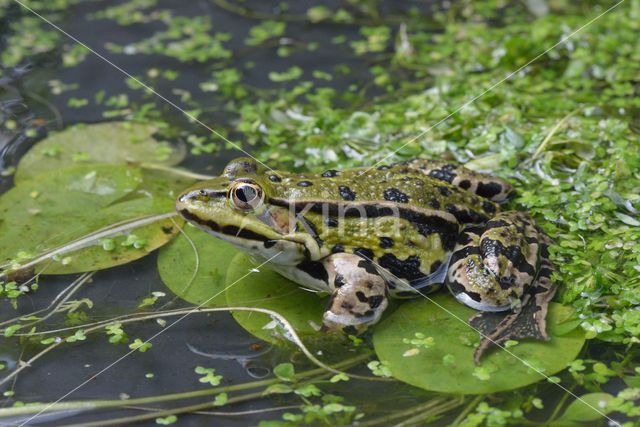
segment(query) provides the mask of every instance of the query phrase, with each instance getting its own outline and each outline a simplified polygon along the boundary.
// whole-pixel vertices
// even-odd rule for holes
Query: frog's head
[[[176,207],[179,214],[187,221],[213,235],[227,241],[252,254],[269,258],[279,251],[285,251],[290,255],[298,255],[304,250],[290,233],[291,227],[288,209],[270,205],[269,201],[273,188],[256,162],[248,158],[240,158],[232,161],[226,166],[222,175],[216,178],[198,183],[185,191],[177,198]],[[280,257],[281,264],[285,257]]]

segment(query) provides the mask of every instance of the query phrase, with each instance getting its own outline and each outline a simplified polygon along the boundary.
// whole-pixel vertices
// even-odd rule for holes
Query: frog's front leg
[[[536,227],[529,215],[519,212],[505,212],[497,215],[483,226],[469,228],[464,230],[453,253],[447,277],[447,285],[458,300],[471,307],[484,312],[470,318],[470,324],[482,333],[483,337],[475,353],[477,363],[483,354],[492,344],[499,345],[510,339],[534,338],[542,340],[548,340],[545,320],[548,304],[556,291],[549,278],[554,268],[548,257],[548,238]]]
[[[323,317],[324,327],[329,330],[341,330],[348,333],[359,333],[365,331],[368,326],[377,323],[388,304],[387,293],[387,285],[384,279],[380,276],[372,263],[354,254],[342,253],[337,253],[326,258],[323,262],[329,277],[328,282],[333,291]]]

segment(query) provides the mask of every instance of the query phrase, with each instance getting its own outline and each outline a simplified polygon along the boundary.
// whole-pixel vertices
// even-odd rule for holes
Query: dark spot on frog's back
[[[321,176],[325,178],[330,178],[334,177],[339,176],[339,172],[336,170],[331,169],[324,172],[323,172]]]
[[[339,191],[340,195],[343,199],[348,201],[352,201],[356,199],[356,193],[349,188],[349,187],[340,185],[342,186],[339,186]]]
[[[453,204],[445,204],[445,211],[454,215],[459,222],[463,224],[476,224],[485,222],[489,219],[486,216],[466,207]]]
[[[468,180],[463,180],[458,183],[459,187],[466,190],[470,188],[471,184],[472,183]]]
[[[494,182],[479,182],[477,187],[476,194],[477,194],[483,197],[490,198],[499,194],[503,190],[503,186],[498,183]]]
[[[488,213],[490,214],[494,214],[496,212],[496,208],[494,204],[489,201],[484,201],[482,204],[483,210]]]
[[[274,246],[277,242],[277,240],[268,240],[263,243],[264,247],[268,249]]]
[[[309,187],[313,185],[314,184],[310,181],[305,180],[297,183],[298,186],[301,187]]]
[[[366,248],[357,247],[353,249],[353,253],[364,258],[369,260],[373,259],[374,255],[372,251],[371,250]]]
[[[305,260],[297,265],[298,269],[305,272],[315,279],[323,281],[324,283],[328,283],[328,274],[326,270],[321,262]]]
[[[457,175],[453,172],[454,166],[449,164],[439,169],[434,169],[429,172],[429,176],[433,177],[433,178],[437,179],[451,183]]]
[[[437,186],[437,189],[441,195],[447,197],[451,195],[451,190],[448,188],[444,186]]]
[[[420,271],[420,260],[418,256],[413,255],[408,257],[404,260],[399,259],[393,254],[385,254],[381,257],[380,257],[378,262],[380,266],[386,269],[398,278],[405,279],[409,281],[417,280],[426,277],[426,275]]]
[[[388,237],[380,237],[379,239],[381,248],[389,248],[393,247],[394,243],[393,239]]]
[[[337,288],[341,287],[345,285],[345,283],[343,275],[339,274],[336,274],[334,281],[334,286]]]
[[[429,202],[429,204],[432,208],[436,209],[440,209],[440,202],[434,197],[432,197]]]
[[[408,203],[410,199],[408,195],[395,188],[391,188],[384,190],[383,195],[384,199],[389,201],[401,203]]]
[[[282,180],[282,178],[276,175],[269,175],[269,180],[273,182],[281,182]]]

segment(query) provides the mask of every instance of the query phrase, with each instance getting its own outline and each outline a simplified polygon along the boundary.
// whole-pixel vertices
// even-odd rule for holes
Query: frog
[[[549,255],[550,240],[528,213],[502,208],[514,193],[514,188],[503,179],[442,160],[414,159],[370,168],[330,169],[320,173],[291,172],[274,170],[250,158],[242,157],[229,162],[220,176],[194,184],[176,198],[176,211],[189,223],[233,245],[259,261],[266,262],[276,272],[309,290],[330,295],[321,321],[324,331],[341,331],[348,334],[361,334],[381,319],[391,299],[423,297],[445,288],[461,303],[477,311],[467,322],[482,335],[473,356],[477,364],[488,349],[508,341],[529,338],[547,341],[546,320],[549,303],[557,290],[551,278],[554,268]]]

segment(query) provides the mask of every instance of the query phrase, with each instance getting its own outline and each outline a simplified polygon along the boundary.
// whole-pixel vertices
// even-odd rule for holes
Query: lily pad
[[[185,152],[165,142],[159,142],[151,136],[159,130],[157,125],[131,122],[110,122],[89,125],[76,125],[51,135],[37,144],[23,156],[18,166],[14,179],[16,183],[20,183],[28,179],[45,172],[77,165],[96,163],[113,164],[124,164],[134,162],[143,162],[167,165],[175,165],[184,158]]]
[[[593,423],[599,420],[609,413],[611,409],[607,408],[607,403],[614,399],[613,395],[606,393],[589,393],[581,396],[579,400],[577,399],[571,402],[560,418],[550,424],[555,427],[564,427],[586,425],[585,423]]]
[[[246,275],[258,265],[245,254],[239,254],[234,257],[227,273],[226,282],[226,298],[229,306],[259,307],[275,311],[282,315],[289,321],[300,336],[318,334],[318,328],[321,323],[326,299],[320,298],[317,294],[303,290],[300,286],[263,266],[260,271]],[[274,330],[268,327],[272,320],[269,316],[258,313],[244,312],[234,312],[233,316],[240,325],[253,335],[263,340],[274,343],[281,343],[282,339],[274,335]]]
[[[108,165],[86,165],[46,172],[19,184],[0,197],[0,262],[8,262],[17,259],[29,260],[46,251],[68,243],[108,226],[122,221],[172,211],[167,199],[162,199],[136,192],[142,181],[142,175],[139,169],[126,166]],[[47,274],[62,274],[100,269],[122,264],[140,258],[170,240],[178,229],[170,218],[132,230],[127,230],[114,238],[94,241],[91,246],[63,255],[37,267],[38,272],[45,268]]]
[[[217,307],[226,305],[225,288],[225,276],[232,259],[238,252],[233,246],[194,227],[188,226],[183,229],[187,237],[181,234],[173,242],[161,249],[158,258],[158,269],[162,280],[165,284],[174,294],[190,303],[197,305],[207,302],[206,306]]]
[[[46,274],[67,274],[88,271],[94,271],[128,263],[145,256],[164,245],[175,237],[184,221],[176,216],[171,218],[157,220],[145,225],[133,228],[113,236],[95,241],[92,245],[59,258],[57,262],[46,266],[42,272]],[[145,198],[118,203],[106,209],[100,210],[86,228],[92,232],[105,226],[147,216],[156,213],[169,213],[164,203],[158,203],[151,198]]]
[[[545,378],[522,362],[524,361],[549,376],[561,371],[578,355],[585,341],[584,332],[578,328],[569,331],[559,326],[569,321],[567,315],[572,309],[553,302],[549,307],[548,326],[551,338],[550,342],[523,341],[508,348],[517,358],[505,351],[497,348],[484,356],[480,365],[476,366],[473,361],[474,345],[479,342],[479,334],[466,323],[467,319],[477,312],[461,304],[449,295],[443,293],[432,298],[440,307],[426,300],[418,300],[404,303],[391,315],[375,328],[373,338],[375,350],[380,360],[386,361],[394,377],[409,384],[431,391],[461,394],[482,394],[514,389],[543,380]],[[556,332],[562,329],[562,336]]]

